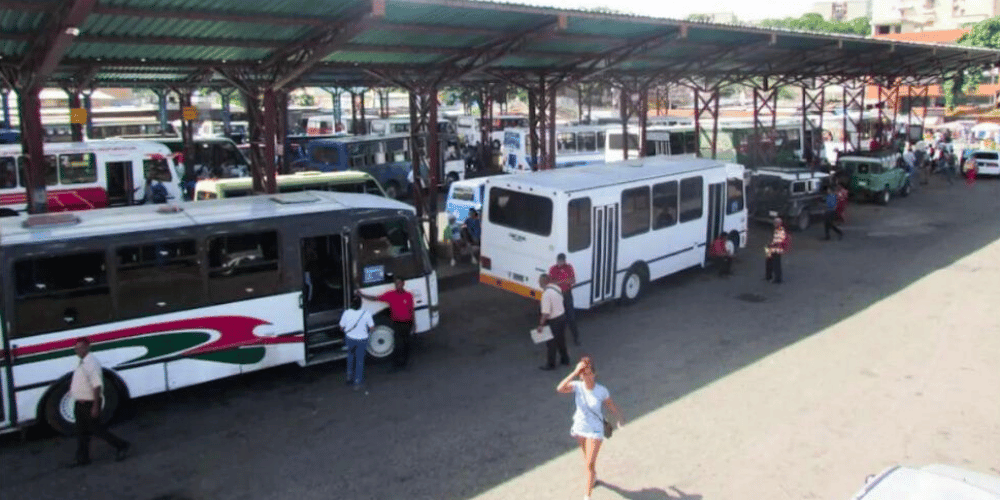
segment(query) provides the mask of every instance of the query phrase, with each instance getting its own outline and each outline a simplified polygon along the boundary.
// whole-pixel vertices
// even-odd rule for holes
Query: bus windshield
[[[357,230],[359,238],[359,262],[361,286],[371,286],[390,282],[397,277],[406,280],[422,276],[425,272],[423,260],[415,249],[415,235],[405,218],[392,219],[359,225]]]
[[[553,208],[553,203],[551,199],[545,197],[499,188],[493,188],[490,192],[489,209],[488,213],[490,222],[502,226],[523,231],[542,236],[548,236],[551,232]]]

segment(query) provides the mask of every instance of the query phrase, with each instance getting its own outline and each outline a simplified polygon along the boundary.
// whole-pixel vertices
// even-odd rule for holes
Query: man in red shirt
[[[565,308],[565,320],[572,334],[574,345],[579,346],[579,334],[575,317],[575,311],[573,299],[572,289],[575,284],[575,274],[573,266],[567,263],[565,254],[561,253],[557,255],[557,261],[556,265],[552,266],[549,271],[549,276],[553,284],[558,285],[562,292],[564,308]]]
[[[389,305],[390,315],[393,325],[395,341],[394,358],[394,367],[401,369],[406,367],[409,355],[409,338],[415,331],[414,300],[413,295],[404,289],[404,281],[397,276],[394,280],[395,288],[378,296],[373,296],[357,292],[359,296],[367,300],[384,302]]]

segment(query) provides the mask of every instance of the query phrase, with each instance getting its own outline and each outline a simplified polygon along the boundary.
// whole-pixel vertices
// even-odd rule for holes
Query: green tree
[[[947,109],[954,109],[955,105],[965,96],[976,92],[983,79],[983,68],[973,67],[962,70],[951,75],[945,75],[943,79],[942,88],[945,98]],[[960,37],[956,43],[967,46],[1000,49],[1000,15],[983,21],[973,26],[971,30]]]
[[[862,17],[847,21],[827,21],[821,15],[814,13],[807,13],[798,18],[788,17],[781,19],[763,19],[756,24],[760,27],[769,28],[779,28],[806,31],[822,32],[868,36],[871,31],[871,23],[869,17]]]

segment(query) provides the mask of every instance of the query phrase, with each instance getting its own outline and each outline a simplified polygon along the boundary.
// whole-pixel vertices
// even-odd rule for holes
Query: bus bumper
[[[480,273],[479,282],[534,300],[540,300],[542,292],[520,283],[488,275],[484,273]]]

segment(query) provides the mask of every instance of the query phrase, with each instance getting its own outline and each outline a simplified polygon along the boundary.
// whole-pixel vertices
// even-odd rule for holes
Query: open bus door
[[[344,343],[343,335],[339,328],[339,320],[344,310],[349,306],[351,293],[349,234],[336,234],[307,237],[301,239],[303,283],[302,303],[305,332],[305,358],[307,365],[341,358],[345,356],[342,350]]]
[[[11,383],[12,377],[12,370],[11,370],[13,358],[11,351],[14,348],[8,342],[5,319],[0,314],[0,430],[9,427],[13,424],[13,387]]]

